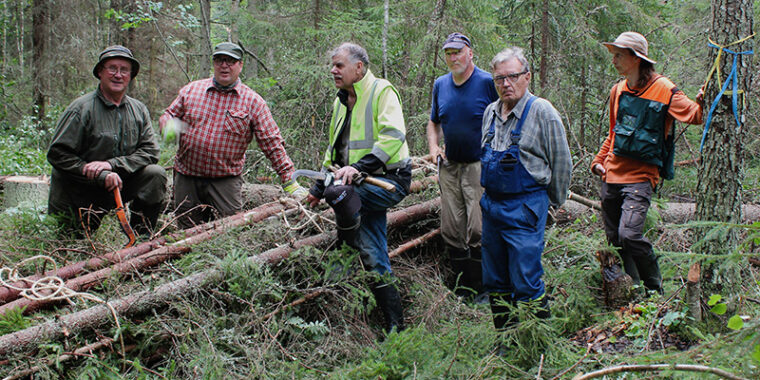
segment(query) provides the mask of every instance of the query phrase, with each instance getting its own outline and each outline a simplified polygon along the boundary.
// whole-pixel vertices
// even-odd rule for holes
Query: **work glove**
[[[291,180],[283,185],[283,190],[287,193],[292,196],[299,201],[305,199],[309,194],[308,190],[307,190],[294,180]]]
[[[172,118],[167,120],[162,130],[162,135],[165,141],[170,143],[178,139],[185,129],[187,124],[178,118]]]

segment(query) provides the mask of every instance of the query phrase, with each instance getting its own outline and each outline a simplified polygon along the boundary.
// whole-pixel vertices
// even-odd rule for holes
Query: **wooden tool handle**
[[[367,176],[369,177],[364,178],[364,182],[380,187],[386,190],[391,192],[395,192],[396,190],[395,186],[392,184],[388,182],[377,179],[378,178]]]
[[[371,176],[367,176],[362,180],[365,182],[382,188],[386,190],[386,191],[395,192],[396,190],[395,186],[388,182],[383,181]],[[329,168],[330,171],[335,172],[340,168],[335,165],[331,165]]]

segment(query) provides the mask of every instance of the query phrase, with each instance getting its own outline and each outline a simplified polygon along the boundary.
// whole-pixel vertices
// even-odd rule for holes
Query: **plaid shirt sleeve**
[[[270,161],[274,170],[278,173],[283,183],[289,181],[292,177],[294,170],[294,165],[287,153],[284,146],[284,139],[282,138],[280,130],[273,118],[270,110],[265,101],[257,94],[252,109],[252,126],[255,138],[259,147],[265,155]]]

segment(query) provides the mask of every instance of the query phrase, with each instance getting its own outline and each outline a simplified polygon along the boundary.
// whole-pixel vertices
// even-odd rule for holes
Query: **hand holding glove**
[[[184,122],[178,118],[172,118],[167,120],[162,129],[162,136],[166,142],[172,142],[176,139],[183,133],[187,125],[188,124]]]

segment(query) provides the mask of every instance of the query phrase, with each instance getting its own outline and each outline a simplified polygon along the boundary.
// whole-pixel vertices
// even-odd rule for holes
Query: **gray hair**
[[[357,44],[348,42],[344,42],[330,52],[331,59],[342,52],[346,52],[349,59],[352,63],[363,62],[363,74],[366,74],[368,68],[370,63],[367,51],[364,48]]]
[[[524,70],[530,72],[530,67],[528,62],[524,55],[524,50],[521,48],[513,46],[505,49],[501,51],[495,55],[491,62],[491,71],[495,70],[496,66],[500,64],[515,58],[522,64]]]

